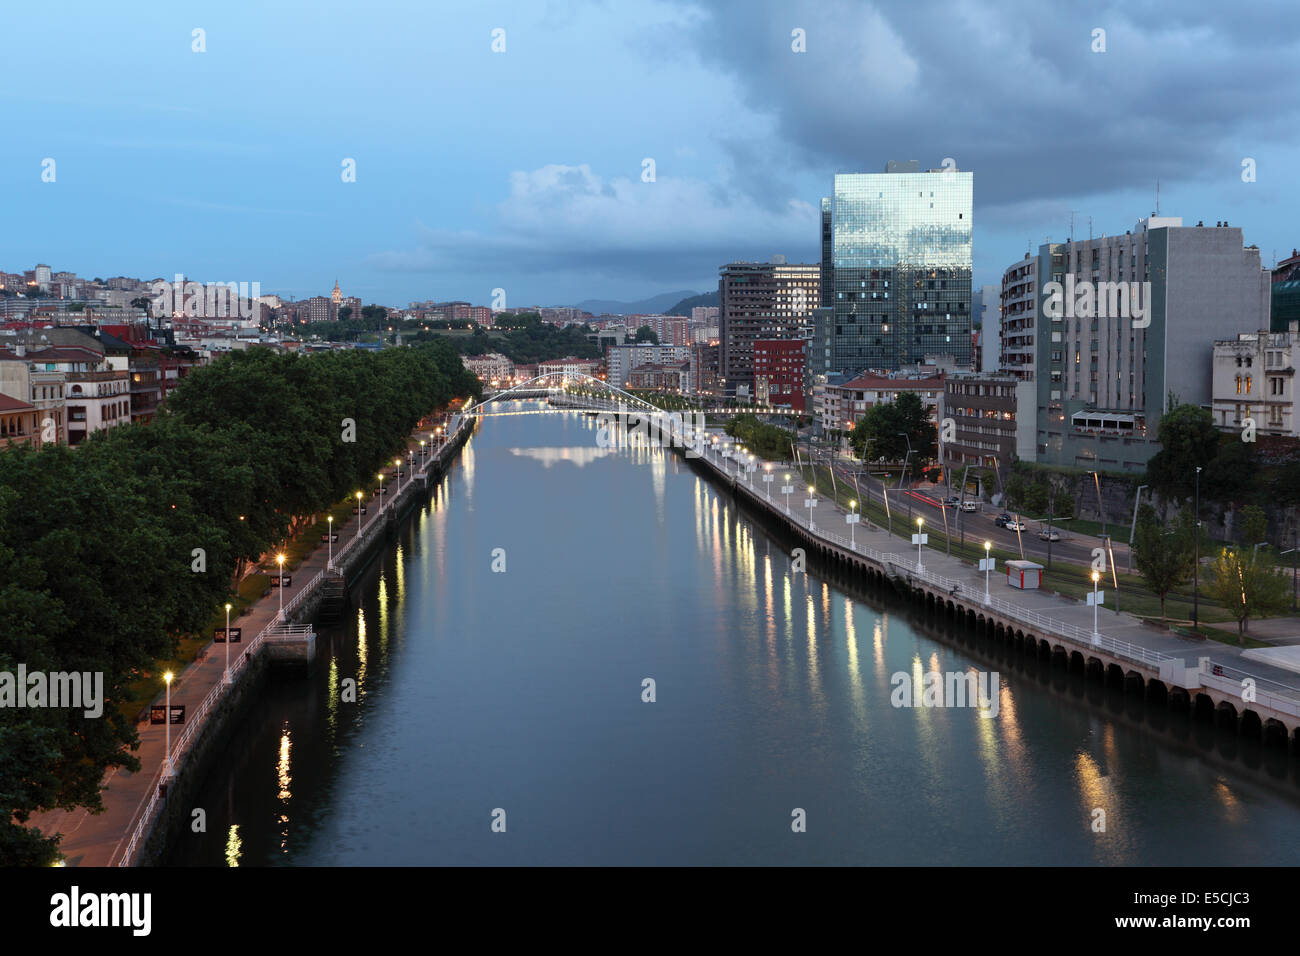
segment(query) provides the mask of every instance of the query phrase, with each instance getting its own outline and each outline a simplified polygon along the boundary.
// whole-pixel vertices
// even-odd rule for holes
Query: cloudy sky
[[[1075,235],[1122,232],[1153,210],[1158,179],[1161,214],[1241,225],[1268,265],[1300,244],[1300,190],[1296,174],[1300,21],[1290,3],[1043,3],[1039,0],[855,2],[614,0],[209,2],[56,3],[8,10],[0,97],[6,116],[0,270],[19,271],[40,262],[88,276],[186,274],[204,281],[259,281],[263,291],[298,297],[326,293],[337,277],[346,293],[394,305],[427,298],[489,302],[493,288],[505,289],[507,304],[566,304],[592,297],[633,299],[675,289],[713,290],[719,263],[783,254],[795,262],[819,256],[817,210],[835,172],[881,172],[887,159],[915,159],[928,169],[950,158],[975,174],[975,282],[992,282],[1031,245]],[[1242,182],[1245,159],[1254,160],[1255,182]],[[344,161],[355,161],[355,182],[343,182]]]

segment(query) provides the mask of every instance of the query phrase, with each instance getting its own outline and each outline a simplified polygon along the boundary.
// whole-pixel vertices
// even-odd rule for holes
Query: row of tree
[[[298,356],[261,349],[238,352],[190,373],[151,423],[98,432],[75,449],[13,447],[0,452],[0,671],[101,673],[106,703],[99,719],[70,708],[0,708],[0,802],[7,811],[0,825],[0,864],[44,864],[57,856],[56,840],[25,824],[36,810],[100,807],[99,784],[108,767],[139,769],[138,760],[124,749],[138,742],[133,720],[119,709],[131,684],[174,653],[179,636],[197,633],[227,599],[238,572],[320,511],[371,482],[422,418],[458,395],[478,394],[479,384],[445,343],[373,353],[350,351]]]
[[[735,438],[751,452],[766,460],[784,460],[791,457],[793,432],[776,425],[762,422],[755,415],[746,413],[731,418],[724,427],[725,433]]]
[[[1205,578],[1207,594],[1230,613],[1238,625],[1239,641],[1243,643],[1250,618],[1279,612],[1287,608],[1293,583],[1277,566],[1273,550],[1263,544],[1266,522],[1263,510],[1250,505],[1242,512],[1246,538],[1263,546],[1221,547],[1210,561]],[[1183,508],[1173,522],[1162,521],[1154,508],[1148,504],[1139,509],[1134,539],[1134,561],[1147,586],[1160,599],[1162,618],[1167,617],[1166,600],[1169,593],[1186,583],[1193,575],[1197,560],[1196,532],[1191,509]]]

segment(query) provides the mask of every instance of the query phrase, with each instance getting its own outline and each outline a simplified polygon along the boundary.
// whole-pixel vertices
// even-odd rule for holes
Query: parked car
[[[1009,513],[1003,512],[994,519],[995,525],[1001,527],[1005,527],[1014,520],[1013,516]]]
[[[1057,542],[1061,540],[1061,535],[1057,530],[1053,529],[1049,530],[1045,528],[1039,531],[1038,537],[1044,541]]]
[[[956,508],[960,503],[960,497],[953,495],[955,496],[950,496],[943,501],[944,507]]]
[[[1004,526],[1008,531],[1020,532],[1027,531],[1028,527],[1025,523],[1019,522],[1012,518]]]
[[[978,501],[974,499],[968,499],[961,503],[961,509],[965,512],[977,512],[980,506]]]

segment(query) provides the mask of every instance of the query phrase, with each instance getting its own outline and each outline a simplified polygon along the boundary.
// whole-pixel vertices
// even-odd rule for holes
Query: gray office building
[[[951,354],[960,366],[972,364],[972,217],[973,173],[947,169],[919,171],[917,161],[890,161],[881,174],[836,174],[831,195],[822,201],[822,304],[833,312],[832,374],[864,370],[890,370],[921,361],[926,354]]]
[[[1032,272],[1040,281],[1031,285],[1030,307],[1013,319],[1026,327],[1019,333],[1033,353],[1037,406],[1036,458],[1039,463],[1138,472],[1159,449],[1156,430],[1173,394],[1178,401],[1209,408],[1212,401],[1212,342],[1269,327],[1270,277],[1255,246],[1243,247],[1242,230],[1224,225],[1183,227],[1181,218],[1152,216],[1123,235],[1041,246]],[[1007,269],[1025,271],[1024,260]]]

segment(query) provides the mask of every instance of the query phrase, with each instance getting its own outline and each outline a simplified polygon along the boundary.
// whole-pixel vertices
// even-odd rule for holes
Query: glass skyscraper
[[[951,354],[959,366],[972,362],[972,217],[973,173],[946,169],[919,172],[916,162],[890,162],[882,174],[839,174],[834,177],[833,195],[822,201],[823,305],[832,310],[833,324],[830,371],[838,373],[875,369],[890,370],[921,361],[926,354]]]

